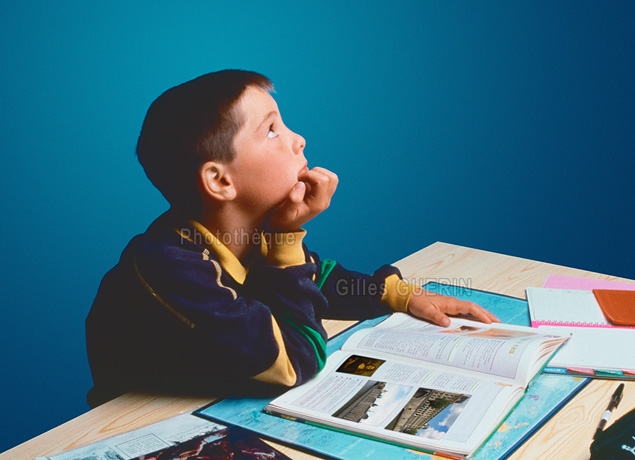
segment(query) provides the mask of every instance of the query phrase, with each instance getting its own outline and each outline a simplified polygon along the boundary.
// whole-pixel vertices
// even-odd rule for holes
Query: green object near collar
[[[329,275],[335,267],[337,263],[335,260],[330,259],[326,259],[321,262],[320,273],[319,277],[316,282],[317,286],[321,289]]]

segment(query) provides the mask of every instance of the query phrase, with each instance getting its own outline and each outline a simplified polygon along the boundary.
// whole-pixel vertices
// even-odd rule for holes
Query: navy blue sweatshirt
[[[242,263],[223,245],[221,236],[216,237],[194,220],[178,228],[167,214],[156,220],[145,233],[134,238],[125,249],[118,264],[104,276],[86,322],[87,349],[94,385],[87,398],[91,408],[126,392],[135,391],[208,395],[252,395],[301,384],[315,375],[324,366],[327,335],[321,323],[324,318],[359,320],[405,310],[412,288],[401,280],[397,269],[386,264],[371,276],[347,270],[332,260],[322,260],[302,243],[304,232],[262,235],[262,247]]]

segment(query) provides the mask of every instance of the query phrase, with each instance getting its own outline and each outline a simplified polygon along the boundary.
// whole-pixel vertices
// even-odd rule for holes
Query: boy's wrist
[[[286,228],[279,226],[272,226],[270,222],[266,230],[262,233],[267,234],[291,234],[301,232],[305,231],[300,227]]]
[[[385,287],[381,299],[382,302],[390,307],[395,311],[405,313],[409,311],[408,307],[413,293],[421,288],[411,284],[401,279],[397,274],[389,275],[385,280]]]
[[[302,264],[306,262],[302,241],[306,234],[306,230],[274,232],[270,230],[263,232],[264,241],[267,248],[267,264],[281,268],[285,268],[289,266],[298,265]]]

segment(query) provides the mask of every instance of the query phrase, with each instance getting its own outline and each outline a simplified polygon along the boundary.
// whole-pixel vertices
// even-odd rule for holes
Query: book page
[[[521,388],[468,376],[449,373],[429,368],[414,366],[395,360],[380,359],[360,354],[351,354],[339,351],[331,355],[326,367],[315,379],[286,393],[272,402],[268,407],[271,412],[297,416],[343,429],[372,435],[383,439],[465,455],[486,438],[523,392]]]
[[[635,374],[635,330],[629,329],[586,328],[555,326],[542,326],[538,329],[550,333],[569,333],[572,337],[558,352],[550,362],[548,367],[599,370],[628,371],[629,375]]]
[[[536,369],[535,361],[544,363],[547,358],[541,349],[547,343],[555,348],[565,339],[543,335],[534,330],[517,326],[497,324],[488,325],[468,320],[453,319],[450,327],[444,328],[416,319],[404,314],[393,314],[390,318],[375,327],[357,332],[343,345],[342,350],[378,351],[408,358],[481,373],[496,377],[514,380],[523,385],[527,384]]]

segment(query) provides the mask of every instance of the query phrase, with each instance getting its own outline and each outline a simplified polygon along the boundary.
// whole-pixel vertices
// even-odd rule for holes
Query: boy
[[[397,268],[385,265],[371,276],[349,271],[333,261],[321,259],[304,246],[302,225],[326,209],[337,186],[337,176],[324,168],[309,169],[304,154],[305,140],[284,126],[276,103],[269,93],[274,88],[267,78],[257,73],[231,70],[207,74],[166,91],[150,106],[137,144],[137,155],[148,177],[170,203],[172,208],[126,246],[119,263],[104,277],[86,322],[88,356],[95,386],[87,396],[92,407],[128,391],[179,392],[248,394],[301,384],[316,374],[324,365],[326,334],[321,324],[322,318],[364,319],[402,310],[442,325],[450,323],[445,314],[470,314],[488,323],[497,319],[475,304],[426,292],[401,280]]]

